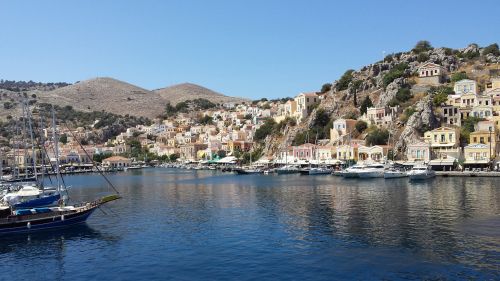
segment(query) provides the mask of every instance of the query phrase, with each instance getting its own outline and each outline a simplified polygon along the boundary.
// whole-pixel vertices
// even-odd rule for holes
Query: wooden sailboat
[[[56,228],[73,226],[85,222],[88,217],[98,208],[102,205],[120,198],[118,191],[113,186],[100,170],[99,170],[110,186],[115,190],[116,194],[109,195],[90,202],[85,202],[73,205],[67,205],[64,198],[59,201],[59,205],[55,207],[29,208],[15,210],[10,206],[0,207],[0,235],[41,231]],[[55,127],[55,120],[54,113],[51,114],[53,119],[52,126],[53,140],[55,148],[56,162],[57,190],[61,193],[61,186],[60,182],[61,176],[59,169],[59,160],[58,141],[59,141]]]

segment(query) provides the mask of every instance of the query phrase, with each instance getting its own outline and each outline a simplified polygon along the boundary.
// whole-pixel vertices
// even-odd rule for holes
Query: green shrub
[[[367,112],[367,108],[372,107],[373,105],[373,104],[369,96],[366,96],[361,105],[360,109],[360,113],[363,114]]]
[[[410,89],[406,87],[402,87],[404,88],[400,88],[393,99],[387,104],[390,106],[394,106],[399,105],[411,99],[413,96],[411,93]]]
[[[425,53],[420,53],[417,57],[417,61],[420,62],[424,62],[428,60],[429,59],[429,55],[428,55]]]
[[[257,129],[254,136],[254,140],[259,141],[260,141],[264,140],[267,136],[273,132],[273,128],[275,127],[276,123],[273,118],[267,118],[263,124]]]
[[[350,82],[351,82],[352,78],[352,73],[355,71],[351,69],[349,70],[347,70],[338,81],[336,85],[336,87],[337,91],[341,91],[347,89]]]
[[[422,52],[428,51],[433,49],[430,42],[425,40],[420,40],[422,41],[418,41],[414,48],[411,50],[415,53],[418,54]]]
[[[474,128],[476,124],[480,121],[486,120],[485,119],[477,117],[473,117],[471,116],[462,121],[460,133],[460,140],[463,145],[468,144],[469,142],[470,132],[474,132],[475,128]]]
[[[467,72],[456,72],[451,75],[451,80],[452,82],[456,82],[464,79],[468,79],[468,77],[466,73]]]
[[[383,79],[383,83],[385,87],[395,80],[396,79],[404,76],[406,68],[408,67],[408,64],[404,63],[400,63],[396,65],[395,65],[391,70],[384,75]]]
[[[389,138],[389,134],[388,130],[374,126],[370,127],[370,128],[365,140],[368,146],[377,145],[382,145],[387,144],[388,138]]]
[[[357,121],[355,125],[355,129],[360,133],[361,133],[367,129],[368,127],[367,123],[364,121],[361,120]]]
[[[497,43],[494,43],[484,48],[483,53],[484,56],[488,55],[486,54],[491,54],[495,56],[500,56],[500,52],[499,47]]]
[[[330,83],[326,83],[322,85],[321,90],[320,92],[323,93],[325,93],[331,90],[332,84]]]
[[[441,86],[437,88],[431,88],[431,94],[433,94],[433,102],[434,106],[439,106],[447,101],[448,97],[448,95],[450,95],[454,94],[454,92],[452,88],[447,86]]]
[[[401,121],[404,123],[406,123],[408,120],[416,111],[414,107],[410,106],[411,107],[408,107],[404,110],[403,115],[401,118]]]

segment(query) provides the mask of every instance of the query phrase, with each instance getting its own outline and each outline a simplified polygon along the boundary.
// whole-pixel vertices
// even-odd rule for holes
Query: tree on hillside
[[[431,50],[433,49],[430,42],[425,40],[420,40],[422,41],[418,41],[414,48],[413,47],[412,51],[418,54],[419,53]]]
[[[347,89],[350,82],[351,82],[352,78],[352,73],[355,71],[351,69],[349,70],[347,70],[338,81],[336,85],[336,89],[339,91]]]
[[[360,133],[361,133],[367,129],[368,127],[367,123],[365,121],[359,120],[355,125],[355,129]]]
[[[276,123],[273,118],[267,118],[265,122],[255,131],[254,139],[255,141],[259,141],[264,140],[267,136],[273,132],[273,128],[275,127]]]
[[[67,136],[66,134],[62,134],[59,138],[59,142],[61,142],[63,144],[67,144]]]
[[[366,137],[366,141],[367,145],[371,146],[372,145],[382,145],[387,144],[388,139],[389,137],[389,133],[387,129],[379,128],[375,126],[371,126],[373,127],[370,127],[369,132]]]
[[[497,43],[494,43],[484,48],[483,53],[484,56],[488,55],[486,54],[491,54],[495,56],[500,56],[500,52],[499,47]]]
[[[332,84],[330,83],[327,83],[323,84],[320,92],[323,93],[325,93],[331,90]]]
[[[451,75],[451,80],[452,82],[456,82],[464,79],[468,79],[468,77],[466,73],[467,72],[456,72]]]
[[[372,107],[373,105],[372,101],[369,96],[366,96],[361,105],[360,110],[361,114],[363,114],[367,112],[367,108]]]

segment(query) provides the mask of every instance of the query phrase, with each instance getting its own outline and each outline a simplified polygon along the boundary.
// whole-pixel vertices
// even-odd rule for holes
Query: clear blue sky
[[[429,40],[434,46],[463,47],[472,42],[487,45],[500,39],[499,0],[481,1],[353,1],[284,1],[260,0],[244,1],[190,0],[168,1],[44,1],[0,0],[0,78],[12,80],[30,80],[46,82],[73,82],[99,76],[109,76],[149,89],[153,89],[184,82],[193,82],[229,95],[251,98],[293,96],[300,92],[318,90],[323,83],[335,80],[348,68],[355,69],[381,59],[383,51],[390,53],[411,49],[415,42],[422,39]]]

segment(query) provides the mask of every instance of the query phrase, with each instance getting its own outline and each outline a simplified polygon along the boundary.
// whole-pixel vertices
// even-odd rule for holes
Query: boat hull
[[[276,172],[278,174],[295,174],[301,172],[298,170],[281,170],[277,169]]]
[[[17,209],[22,208],[30,208],[41,207],[51,205],[58,201],[60,198],[60,194],[55,194],[53,195],[47,196],[39,198],[37,198],[22,202],[16,204],[12,206]]]
[[[430,179],[436,176],[434,175],[436,174],[411,174],[409,175],[408,175],[410,180],[413,181],[417,181]]]
[[[328,175],[332,174],[332,171],[328,170],[310,170],[308,174],[311,175]]]
[[[384,172],[382,171],[364,171],[362,172],[358,172],[358,177],[361,178],[383,178],[384,176]]]
[[[76,213],[60,215],[48,216],[44,218],[33,220],[23,220],[8,222],[4,222],[0,223],[0,235],[14,234],[21,233],[27,233],[43,231],[58,228],[68,227],[74,225],[84,223],[93,212],[97,208],[95,207],[90,209]]]
[[[404,172],[388,172],[390,173],[385,172],[383,177],[386,179],[401,178],[409,176]]]

